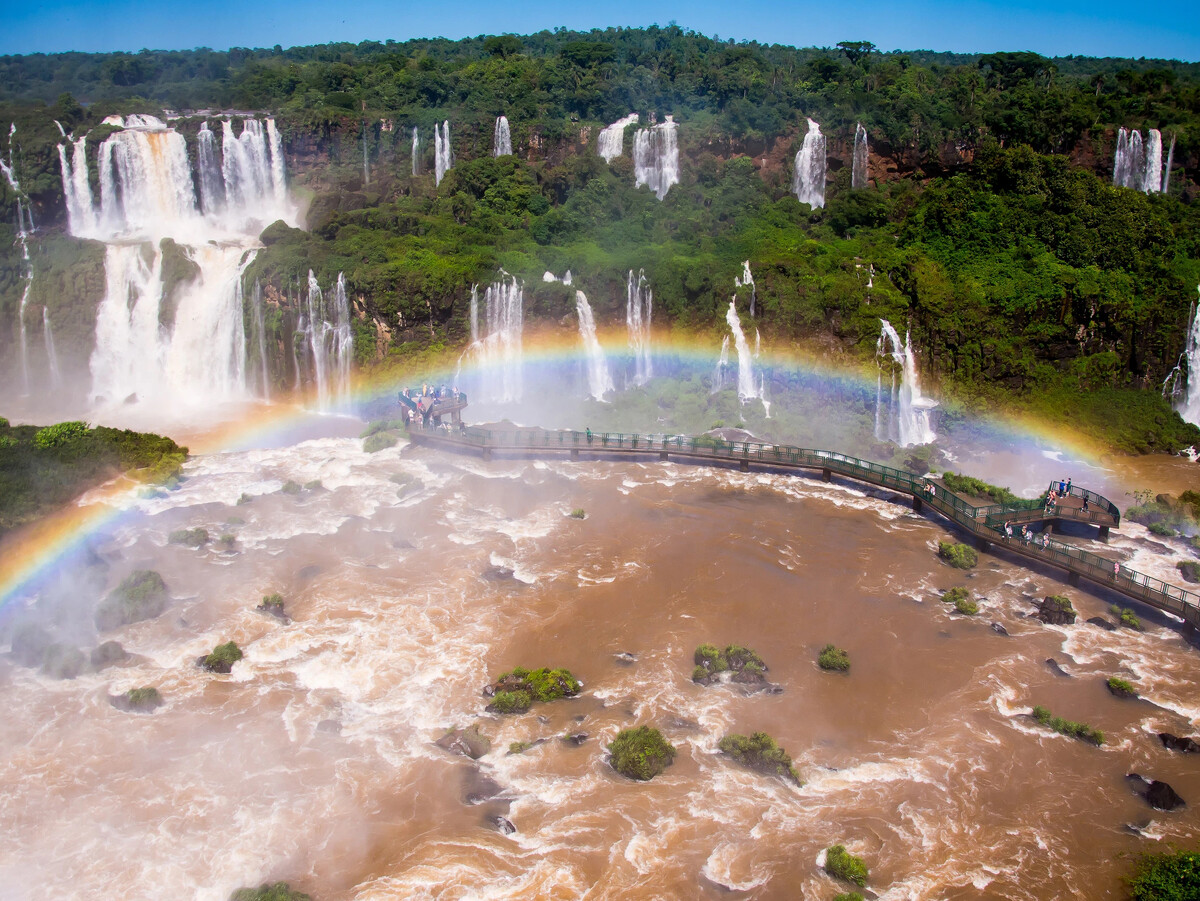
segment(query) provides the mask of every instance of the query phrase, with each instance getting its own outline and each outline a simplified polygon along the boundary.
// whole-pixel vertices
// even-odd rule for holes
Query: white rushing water
[[[493,145],[493,156],[498,157],[512,154],[511,137],[509,123],[506,117],[502,115],[497,118],[494,126]]]
[[[590,396],[597,400],[603,400],[605,396],[615,389],[603,349],[597,337],[593,312],[584,292],[576,290],[576,306],[579,330],[587,362],[588,388]]]
[[[930,411],[937,403],[921,394],[914,353],[908,335],[902,343],[896,331],[888,321],[881,319],[881,333],[877,345],[877,359],[880,365],[875,418],[876,437],[882,440],[890,440],[904,447],[931,443],[937,438],[930,424]],[[883,373],[885,365],[889,373],[890,389],[885,398]]]
[[[258,392],[263,400],[270,401],[270,381],[266,345],[265,326],[261,282],[256,278],[252,298],[252,331],[250,347],[257,351]]]
[[[711,392],[716,393],[724,389],[729,363],[729,337],[727,334],[723,339],[718,358],[713,371]]]
[[[419,136],[417,127],[413,127],[412,132],[411,157],[411,174],[416,177],[419,174],[418,159]]]
[[[448,119],[440,128],[435,123],[435,183],[439,185],[445,175],[453,166],[453,156],[450,143],[450,133]]]
[[[731,300],[726,315],[726,320],[732,332],[737,356],[738,367],[737,392],[740,400],[744,402],[757,397],[759,393],[759,386],[755,377],[753,355],[740,323],[735,301]],[[723,346],[723,354],[727,351]]]
[[[645,385],[653,376],[651,337],[653,298],[648,279],[645,277],[644,270],[639,270],[636,280],[632,268],[628,274],[626,319],[630,351],[634,361],[634,385]]]
[[[679,157],[677,139],[677,128],[672,116],[667,115],[663,123],[646,129],[639,129],[636,134],[634,148],[635,186],[647,185],[660,201],[665,197],[671,186],[679,182]]]
[[[866,188],[868,180],[868,165],[869,157],[868,138],[866,130],[861,123],[857,123],[855,137],[853,154],[851,188],[856,189]]]
[[[793,180],[793,191],[800,202],[807,203],[814,208],[821,208],[825,205],[826,159],[826,138],[821,132],[818,124],[810,118],[808,122],[808,129],[801,148],[797,153],[795,158]]]
[[[1169,188],[1171,170],[1173,166],[1173,161],[1176,137],[1173,133],[1162,175],[1162,193],[1167,193]]]
[[[73,141],[71,154],[60,144],[60,163],[71,233],[106,243],[106,292],[97,312],[96,345],[90,361],[92,402],[103,405],[139,401],[173,412],[246,396],[246,352],[241,276],[255,255],[261,230],[276,219],[297,226],[298,212],[287,196],[282,143],[273,121],[245,120],[222,119],[219,162],[215,134],[204,126],[197,136],[194,173],[185,136],[152,116],[130,116],[97,149],[100,199],[97,204],[88,178],[86,136]],[[164,238],[172,238],[184,259],[194,267],[195,277],[171,284],[170,296],[164,296]]]
[[[13,144],[16,128],[14,123],[9,130],[9,152],[7,161],[0,159],[0,169],[16,198],[17,212],[17,235],[16,244],[20,247],[23,264],[22,290],[18,308],[18,324],[21,388],[23,395],[29,395],[31,388],[26,313],[33,282],[33,271],[28,242],[29,234],[33,229],[32,215],[29,210],[28,199],[21,189],[14,171]]]
[[[1163,394],[1174,401],[1176,409],[1183,419],[1193,424],[1200,425],[1200,318],[1198,306],[1193,304],[1184,351],[1179,362],[1164,382]],[[1196,289],[1200,293],[1200,285]]]
[[[486,334],[481,331],[478,291],[473,286],[470,309],[471,343],[460,359],[456,382],[465,374],[477,379],[480,400],[488,402],[517,403],[523,398],[523,287],[517,279],[502,270],[500,278],[486,289],[484,297],[484,316],[482,325],[486,326]],[[464,362],[470,367],[470,372],[464,371]]]
[[[1161,132],[1157,129],[1149,129],[1144,141],[1140,131],[1120,128],[1114,158],[1113,185],[1156,194],[1165,188],[1163,169]],[[1168,172],[1171,161],[1169,153]]]
[[[750,296],[749,309],[751,318],[756,317],[756,287],[750,267],[750,260],[745,260],[743,266],[743,274],[739,277],[735,276],[735,295],[741,288],[750,287]]]
[[[606,127],[599,132],[598,139],[598,153],[606,162],[610,162],[623,153],[625,129],[630,125],[636,124],[639,120],[639,115],[635,113],[629,115]]]
[[[53,337],[48,307],[43,306],[43,333],[47,362],[49,381],[49,386],[52,390],[60,388],[62,384],[61,372]]]
[[[349,308],[344,275],[339,273],[331,299],[327,299],[314,274],[310,269],[308,277],[307,313],[301,325],[311,352],[313,368],[313,378],[316,388],[316,409],[324,411],[335,409],[345,404],[349,397],[350,375],[353,347]]]

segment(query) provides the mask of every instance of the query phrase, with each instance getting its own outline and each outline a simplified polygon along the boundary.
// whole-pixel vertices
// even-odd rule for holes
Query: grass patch
[[[941,480],[946,487],[957,493],[980,498],[989,498],[994,502],[1000,504],[1011,504],[1021,500],[1010,489],[993,485],[978,479],[948,471],[941,474]]]
[[[1114,676],[1107,679],[1107,686],[1111,693],[1119,697],[1136,697],[1137,693],[1136,688],[1128,681],[1122,678]]]
[[[95,620],[98,629],[104,631],[158,616],[165,608],[167,597],[167,588],[160,574],[154,571],[134,570],[96,607]]]
[[[862,859],[849,853],[842,845],[835,845],[827,849],[824,867],[827,873],[833,877],[847,881],[862,887],[866,884],[869,875],[868,869]]]
[[[975,549],[966,544],[949,542],[939,542],[938,556],[954,568],[967,569],[974,567],[978,562],[978,555]]]
[[[1104,737],[1101,731],[1083,723],[1074,722],[1052,715],[1046,708],[1039,706],[1034,706],[1032,713],[1033,718],[1041,725],[1061,734],[1079,739],[1098,746],[1103,745]]]
[[[199,528],[177,530],[173,531],[169,534],[168,541],[171,544],[181,545],[194,548],[200,548],[209,542],[209,534],[206,529],[198,527]]]
[[[832,671],[848,671],[850,664],[848,653],[832,644],[827,644],[821,651],[818,657],[818,664],[821,669]]]
[[[164,703],[161,695],[157,689],[153,687],[148,686],[132,689],[110,699],[113,706],[121,710],[129,712],[151,712]]]
[[[657,729],[645,725],[630,729],[621,730],[608,746],[611,757],[610,763],[616,771],[632,779],[646,781],[663,772],[673,761],[677,752],[674,746],[668,743]]]
[[[583,520],[586,515],[584,509],[580,508],[576,508],[568,515],[572,518]]]
[[[942,597],[942,602],[953,604],[956,612],[966,615],[974,615],[978,613],[978,606],[975,601],[971,599],[969,591],[964,587],[953,587],[945,592]]]
[[[303,489],[301,484],[293,480],[288,479],[280,489],[284,493],[290,495],[299,495]]]
[[[769,775],[776,775],[794,782],[798,785],[802,784],[791,757],[766,732],[755,732],[749,737],[739,734],[730,734],[723,737],[719,743],[720,750],[744,766]]]
[[[1166,522],[1154,522],[1147,526],[1148,531],[1155,535],[1162,537],[1174,537],[1177,533],[1175,529],[1165,523]]]
[[[202,659],[202,666],[212,672],[227,674],[231,672],[232,666],[244,656],[243,651],[232,641],[214,647],[214,651]]]
[[[1120,624],[1139,632],[1144,630],[1140,620],[1131,608],[1122,608],[1117,605],[1111,605],[1109,609],[1111,614],[1119,620]]]
[[[714,645],[706,643],[697,647],[694,653],[694,661],[696,668],[693,672],[693,680],[698,681],[721,672],[730,671],[736,673],[744,672],[760,676],[768,668],[760,655],[752,649],[735,645],[728,645],[723,650]],[[702,668],[704,673],[700,674]]]
[[[377,432],[366,437],[363,442],[363,451],[366,453],[375,453],[382,450],[393,447],[398,443],[398,439],[393,435],[386,432]]]

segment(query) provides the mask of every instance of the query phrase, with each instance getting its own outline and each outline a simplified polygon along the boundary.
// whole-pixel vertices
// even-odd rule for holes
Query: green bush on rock
[[[161,576],[156,571],[134,570],[96,607],[95,618],[97,628],[103,631],[158,616],[165,608],[168,592]]]
[[[374,453],[395,446],[398,442],[396,437],[385,432],[378,432],[370,435],[363,440],[363,451],[366,453]]]
[[[1194,901],[1200,897],[1200,852],[1175,852],[1143,855],[1137,862],[1132,874],[1128,879],[1131,901]]]
[[[736,645],[728,645],[722,650],[711,644],[705,643],[696,648],[693,658],[696,666],[693,672],[693,681],[705,683],[718,673],[729,671],[735,673],[735,681],[763,682],[762,675],[767,669],[766,664],[758,653],[752,649]],[[745,675],[743,679],[736,678]]]
[[[856,892],[846,892],[844,893],[840,893],[834,897],[833,901],[865,901],[862,895]]]
[[[492,698],[486,710],[502,714],[525,712],[535,701],[544,703],[578,694],[582,686],[569,670],[541,668],[532,671],[518,666],[511,671],[503,674],[488,689]]]
[[[160,693],[153,687],[146,686],[129,690],[123,694],[111,697],[110,702],[115,708],[128,712],[152,712],[164,703]]]
[[[827,849],[824,867],[827,873],[833,877],[853,883],[861,887],[866,885],[869,876],[868,869],[862,859],[849,853],[842,845],[834,845]]]
[[[942,481],[946,487],[957,493],[982,498],[989,498],[999,504],[1012,504],[1020,499],[1006,487],[999,487],[975,478],[948,471],[941,475]]]
[[[1128,608],[1120,608],[1117,604],[1110,606],[1110,613],[1119,620],[1120,624],[1137,631],[1144,631],[1143,627],[1139,619],[1132,609]]]
[[[971,600],[969,591],[963,587],[953,587],[945,592],[942,597],[943,602],[953,604],[957,612],[966,615],[975,615],[978,611],[978,607],[975,601]]]
[[[1107,679],[1106,684],[1109,690],[1113,695],[1123,698],[1136,697],[1137,693],[1136,688],[1128,681],[1122,678],[1113,676]]]
[[[234,664],[243,658],[243,653],[234,641],[230,641],[215,647],[212,653],[200,658],[200,665],[211,672],[226,674],[230,673]]]
[[[719,749],[742,765],[769,775],[776,775],[794,782],[798,785],[802,783],[790,757],[775,741],[770,735],[762,731],[753,733],[750,737],[735,733],[724,736],[719,743]]]
[[[820,668],[829,671],[848,671],[850,664],[848,653],[832,644],[827,644],[821,651],[818,657],[818,664]]]
[[[939,542],[938,555],[954,568],[967,569],[974,567],[978,562],[978,555],[975,549],[966,544],[947,542]]]
[[[62,446],[84,437],[88,431],[88,427],[86,423],[79,421],[69,421],[55,424],[38,430],[34,437],[34,444],[41,449],[48,449]]]
[[[677,752],[674,746],[668,743],[657,729],[644,725],[631,729],[622,729],[608,746],[611,764],[616,771],[632,779],[646,781],[661,773],[672,763]]]
[[[176,530],[171,532],[168,539],[170,544],[176,544],[196,548],[202,547],[209,542],[209,534],[205,528],[199,528]]]
[[[1054,716],[1045,708],[1040,706],[1034,706],[1032,713],[1033,718],[1041,725],[1061,734],[1079,739],[1098,746],[1104,744],[1104,737],[1102,732],[1086,724],[1066,720],[1060,717]]]
[[[240,888],[230,896],[230,901],[312,901],[311,896],[298,890],[292,890],[287,882],[278,882],[273,884],[264,884],[257,888]]]

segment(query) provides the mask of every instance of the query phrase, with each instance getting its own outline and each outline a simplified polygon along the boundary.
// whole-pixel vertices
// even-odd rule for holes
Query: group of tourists
[[[1032,531],[1028,525],[1024,525],[1020,529],[1018,536],[1022,544],[1049,549],[1051,539],[1048,532],[1042,532],[1040,535]],[[1013,538],[1014,534],[1013,523],[1005,521],[1003,529],[1005,540]]]
[[[1060,498],[1071,496],[1072,479],[1068,478],[1064,480],[1060,479],[1057,483],[1051,482],[1050,488],[1047,494],[1044,512],[1049,515],[1054,512]],[[1082,512],[1088,512],[1088,498],[1086,493],[1083,493]]]

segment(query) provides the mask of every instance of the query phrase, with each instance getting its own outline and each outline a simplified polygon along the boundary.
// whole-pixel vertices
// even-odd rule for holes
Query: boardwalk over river
[[[1050,526],[1068,521],[1095,525],[1103,538],[1120,524],[1120,510],[1107,499],[1075,486],[1049,514],[1042,500],[1019,500],[1011,504],[976,505],[933,481],[893,468],[832,451],[722,439],[706,436],[651,435],[524,429],[496,430],[473,427],[423,429],[414,424],[409,433],[413,444],[479,455],[488,460],[501,456],[519,458],[566,456],[574,460],[625,457],[757,470],[819,472],[826,482],[837,476],[912,496],[916,512],[934,511],[973,537],[982,550],[995,543],[1014,555],[1067,571],[1069,584],[1079,585],[1081,578],[1181,618],[1189,629],[1200,626],[1200,595],[1120,566],[1118,562],[1057,540],[1025,542],[1005,536],[1005,522],[1018,526],[1038,521]],[[1089,509],[1085,513],[1081,504],[1086,497]]]

